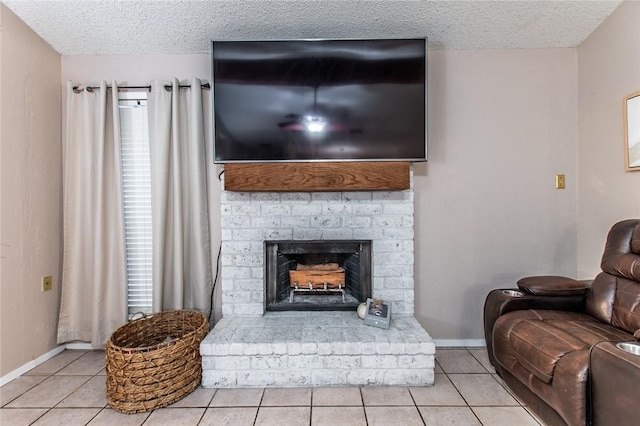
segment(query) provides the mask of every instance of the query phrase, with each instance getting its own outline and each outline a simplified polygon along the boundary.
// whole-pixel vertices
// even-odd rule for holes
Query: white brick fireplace
[[[414,318],[414,233],[413,224],[414,196],[412,188],[404,191],[377,192],[245,193],[223,191],[222,196],[222,235],[221,276],[223,317],[201,345],[203,360],[203,387],[364,385],[369,384],[433,384],[434,342]],[[265,240],[372,240],[372,294],[392,305],[392,326],[388,331],[367,326],[351,311],[265,312]]]

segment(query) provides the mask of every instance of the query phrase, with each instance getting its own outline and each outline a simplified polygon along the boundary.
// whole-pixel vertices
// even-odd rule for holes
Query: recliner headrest
[[[640,255],[640,226],[636,226],[633,233],[631,241],[631,252],[635,254]]]
[[[619,222],[614,225],[609,232],[604,252],[602,258],[601,266],[603,271],[610,274],[623,277],[640,283],[640,219],[632,219]]]

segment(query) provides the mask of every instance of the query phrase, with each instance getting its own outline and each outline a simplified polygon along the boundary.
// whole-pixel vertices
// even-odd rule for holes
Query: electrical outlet
[[[49,275],[47,276],[42,277],[42,282],[41,280],[42,286],[42,292],[50,291],[52,288],[52,276]]]
[[[563,174],[556,174],[555,179],[555,188],[558,189],[565,189],[565,175]]]

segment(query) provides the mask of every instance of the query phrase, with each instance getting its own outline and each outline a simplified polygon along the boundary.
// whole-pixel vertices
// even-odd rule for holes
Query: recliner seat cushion
[[[580,313],[539,310],[529,310],[520,312],[520,318],[512,323],[508,331],[508,338],[513,355],[518,362],[530,372],[545,383],[551,382],[556,364],[566,354],[574,351],[587,350],[593,345],[601,341],[629,339],[628,334],[595,320],[588,316]],[[517,316],[515,312],[504,316]]]
[[[582,313],[566,311],[542,310],[523,310],[510,312],[501,316],[496,322],[493,330],[494,354],[497,362],[521,382],[532,390],[570,424],[579,424],[582,419],[586,418],[586,385],[588,369],[589,352],[592,345],[604,341],[627,341],[632,339],[631,335]]]

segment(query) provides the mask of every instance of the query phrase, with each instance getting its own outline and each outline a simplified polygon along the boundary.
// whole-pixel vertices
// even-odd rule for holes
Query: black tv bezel
[[[239,163],[282,163],[337,162],[424,162],[428,161],[428,62],[428,38],[425,36],[422,37],[374,38],[313,38],[291,39],[212,39],[210,60],[211,70],[211,128],[211,139],[213,158],[214,164]],[[424,132],[424,158],[357,158],[323,159],[319,158],[309,159],[286,159],[270,160],[261,159],[249,160],[245,159],[239,160],[216,160],[216,153],[215,92],[215,80],[214,51],[216,42],[308,42],[331,41],[378,41],[394,40],[424,40],[424,56],[425,60],[424,79],[424,99],[425,103]]]

